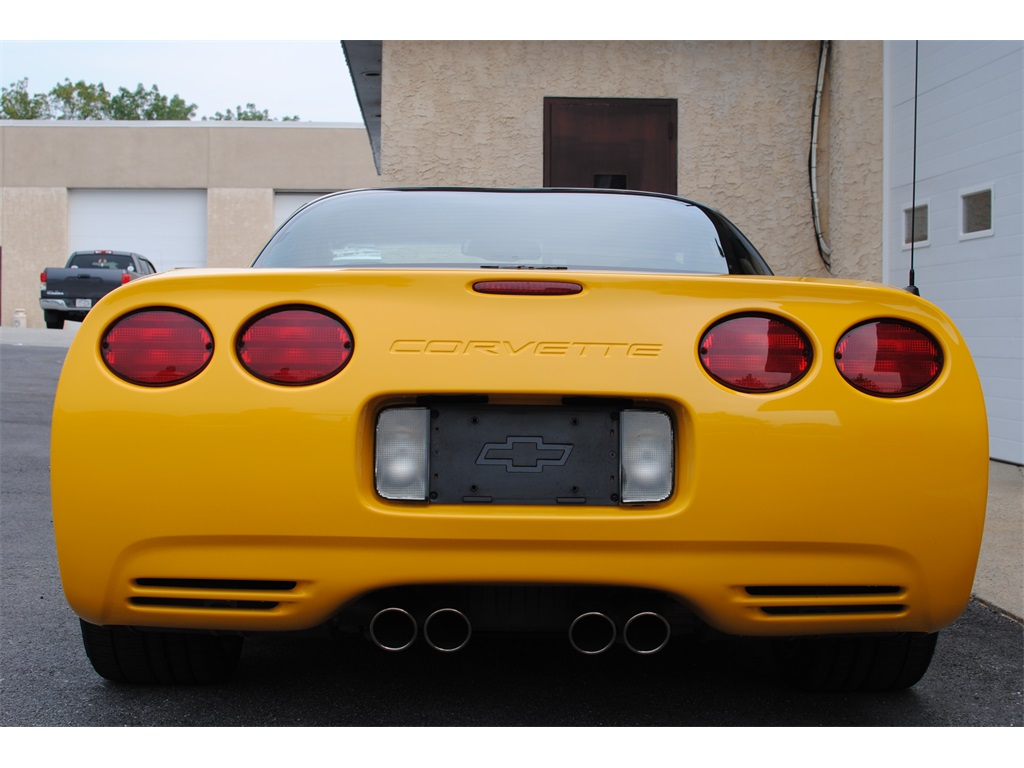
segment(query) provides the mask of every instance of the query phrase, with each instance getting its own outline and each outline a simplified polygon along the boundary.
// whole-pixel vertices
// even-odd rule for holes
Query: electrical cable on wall
[[[809,155],[809,172],[813,222],[816,236],[818,252],[827,269],[831,272],[831,249],[825,240],[820,221],[819,210],[819,200],[817,188],[817,165],[816,161],[821,102],[830,41],[821,41],[819,59],[818,71],[812,119],[811,145]]]

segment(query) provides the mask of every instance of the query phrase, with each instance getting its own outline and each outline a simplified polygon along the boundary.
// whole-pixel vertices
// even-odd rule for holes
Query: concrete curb
[[[990,464],[988,504],[982,546],[973,590],[976,597],[1020,621],[1024,620],[1024,467],[992,460]]]
[[[7,326],[0,327],[0,344],[22,346],[62,347],[68,349],[81,324],[67,322],[63,330],[32,328],[19,328]]]

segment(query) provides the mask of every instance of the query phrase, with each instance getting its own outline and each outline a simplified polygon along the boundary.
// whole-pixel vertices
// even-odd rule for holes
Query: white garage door
[[[274,223],[275,229],[281,225],[290,215],[300,207],[311,201],[316,199],[326,193],[298,192],[276,192],[274,199]]]
[[[69,191],[69,245],[71,251],[105,249],[130,251],[146,256],[160,272],[181,267],[201,267],[206,265],[207,209],[205,190],[118,190],[78,189]]]

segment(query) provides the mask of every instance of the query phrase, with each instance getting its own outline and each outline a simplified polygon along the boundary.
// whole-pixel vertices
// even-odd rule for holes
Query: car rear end
[[[324,622],[361,594],[398,584],[479,583],[609,584],[667,591],[717,629],[744,634],[791,634],[858,629],[930,631],[953,621],[968,597],[982,527],[987,459],[979,388],[970,359],[949,321],[923,300],[858,284],[830,285],[765,278],[575,275],[582,292],[571,295],[486,294],[475,290],[479,273],[288,272],[173,275],[124,288],[89,317],[65,364],[76,378],[61,383],[55,408],[53,467],[57,532],[66,587],[75,610],[93,622],[243,629],[299,629]],[[845,379],[836,363],[836,347],[850,330],[883,315],[923,330],[941,346],[942,371],[922,392],[883,397],[862,391]],[[790,386],[763,392],[738,390],[716,380],[701,358],[705,335],[724,318],[774,317],[806,338],[806,369]],[[103,350],[125,318],[143,318],[155,308],[197,321],[208,360],[194,375],[158,387],[124,380]],[[304,319],[334,318],[348,333],[348,358],[340,370],[314,370],[312,382],[267,379],[246,363],[247,346],[283,311],[298,324],[278,330],[278,371],[306,367]],[[142,471],[124,472],[112,486],[94,483],[94,463],[82,461],[75,435],[90,435],[96,455],[137,454]]]
[[[988,460],[984,410],[978,379],[963,339],[940,309],[905,292],[858,282],[588,269],[392,268],[367,263],[363,267],[180,271],[131,284],[113,294],[88,316],[69,353],[55,403],[52,452],[54,519],[64,592],[86,625],[241,633],[330,627],[361,630],[389,651],[405,648],[421,635],[438,650],[461,649],[473,631],[559,631],[584,653],[601,652],[619,638],[640,654],[662,649],[672,633],[705,626],[727,633],[776,637],[850,636],[929,637],[958,617],[969,596],[983,525]],[[100,486],[92,462],[82,460],[75,436],[92,435],[96,456],[135,456],[139,468]],[[928,665],[924,666],[880,687],[912,684]]]
[[[104,250],[92,251],[79,251],[72,253],[65,268],[48,268],[40,274],[40,304],[48,328],[62,328],[65,321],[81,321],[98,301],[116,288],[132,281],[134,254]]]

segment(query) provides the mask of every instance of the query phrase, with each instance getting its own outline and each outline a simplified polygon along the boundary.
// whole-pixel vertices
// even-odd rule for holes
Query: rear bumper
[[[941,377],[930,389],[905,398],[879,399],[857,391],[839,376],[831,356],[838,337],[866,312],[857,302],[870,297],[864,289],[847,288],[842,301],[778,299],[815,332],[815,360],[806,376],[787,390],[757,395],[734,392],[714,383],[701,368],[695,345],[708,321],[736,309],[736,300],[711,296],[725,282],[700,283],[711,297],[678,300],[670,284],[619,281],[613,289],[596,276],[579,304],[533,302],[513,315],[446,275],[419,275],[416,293],[402,293],[403,276],[341,273],[207,274],[141,281],[111,295],[87,318],[67,357],[55,402],[51,456],[55,535],[65,591],[74,610],[92,623],[256,631],[318,627],[365,593],[403,585],[444,584],[614,585],[663,591],[719,631],[755,635],[906,631],[932,632],[956,620],[969,598],[983,527],[989,467],[982,394],[966,348],[936,319],[904,311],[944,340],[947,361]],[[384,409],[467,397],[494,405],[565,406],[567,401],[620,399],[668,414],[675,429],[674,485],[669,499],[644,505],[558,507],[386,501],[374,491],[377,417]],[[232,347],[244,319],[269,305],[313,301],[321,307],[342,303],[358,350],[341,375],[307,387],[277,387],[247,374]],[[100,358],[99,334],[114,318],[140,306],[150,293],[164,306],[190,308],[210,326],[217,350],[201,375],[173,387],[138,388],[113,376]],[[95,456],[112,457],[111,483],[96,484],[97,464],[80,456],[80,436],[92,435]],[[800,293],[789,283],[768,283],[753,289]],[[898,292],[883,292],[885,301],[909,302]],[[515,342],[502,328],[515,317]],[[634,341],[651,354],[628,355]]]
[[[753,423],[744,417],[717,413],[707,426],[680,401],[657,400],[679,426],[674,493],[664,502],[633,506],[563,507],[402,502],[383,500],[374,491],[374,423],[382,403],[369,402],[339,415],[256,409],[239,403],[207,413],[143,414],[114,420],[94,403],[73,416],[57,404],[52,455],[55,532],[65,592],[74,611],[91,623],[249,631],[297,631],[324,624],[365,593],[402,585],[467,584],[606,585],[663,591],[708,625],[726,633],[748,635],[935,631],[956,620],[969,599],[983,528],[988,461],[980,451],[958,453],[941,421],[927,440],[919,429],[910,444],[871,442],[883,416],[869,417],[829,434],[803,414],[797,424]],[[119,444],[146,445],[148,471],[120,477],[115,493],[95,488],[90,467],[72,448],[76,434],[103,434]],[[755,458],[737,470],[737,439],[741,433],[744,454]],[[907,482],[907,478],[941,478],[941,482]],[[832,450],[825,457],[818,446],[827,440]]]
[[[69,307],[66,299],[40,299],[40,307],[45,311],[57,311],[69,315],[79,316],[84,318],[91,308],[85,308]]]
[[[954,621],[969,598],[973,562],[950,563],[942,573],[926,573],[910,554],[883,547],[804,543],[751,544],[712,542],[565,542],[335,539],[239,537],[181,538],[140,542],[122,554],[112,572],[101,574],[74,560],[63,559],[65,589],[73,609],[91,623],[249,631],[303,630],[326,623],[363,594],[393,586],[436,584],[604,585],[642,588],[664,592],[705,623],[725,633],[762,636],[860,632],[933,631]]]

